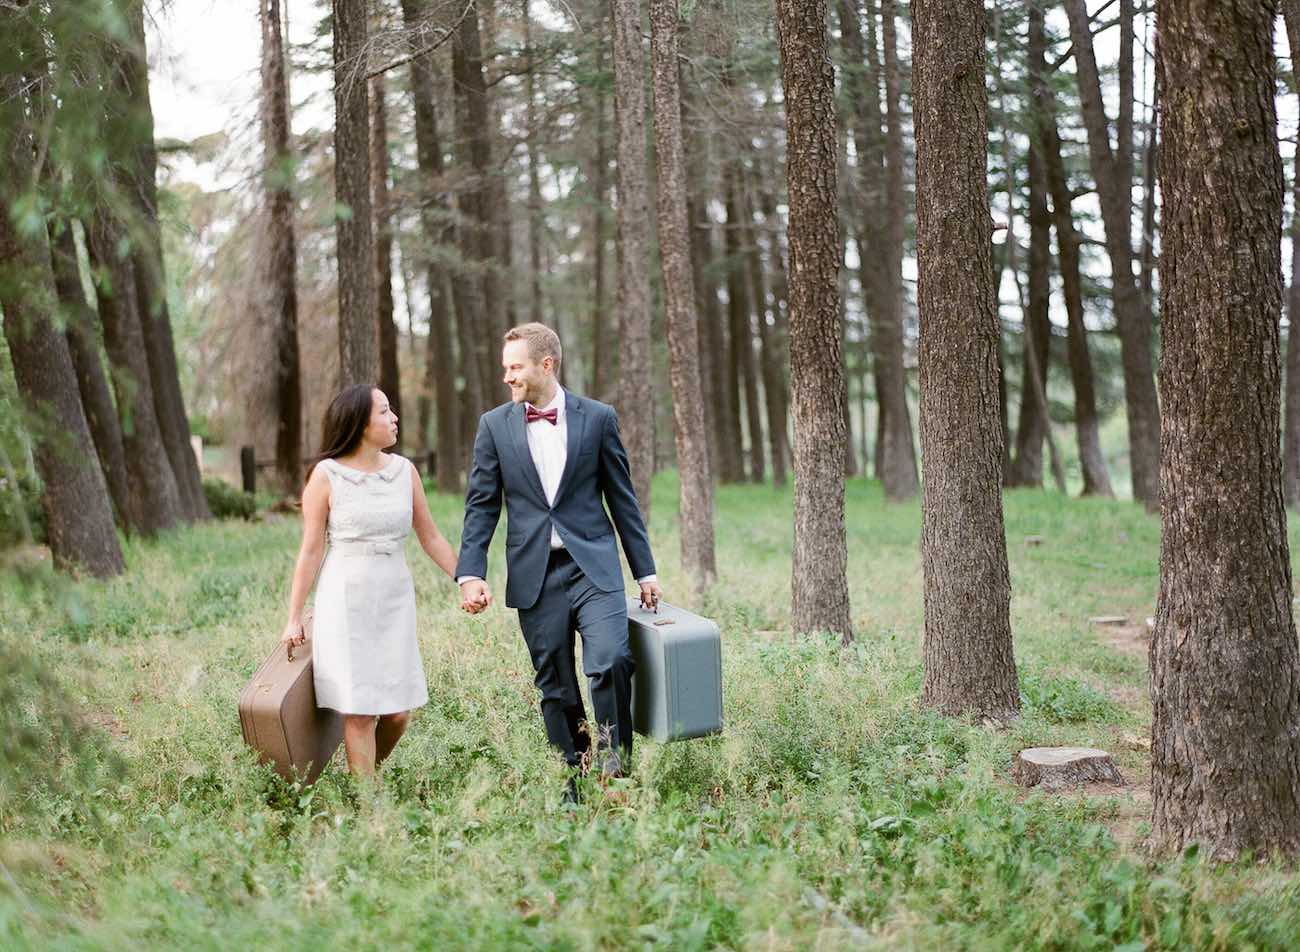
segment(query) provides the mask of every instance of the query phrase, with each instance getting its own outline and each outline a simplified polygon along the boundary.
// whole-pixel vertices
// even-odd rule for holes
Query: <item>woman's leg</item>
[[[376,766],[382,763],[392,751],[408,725],[409,719],[409,710],[380,716],[375,733],[375,762]]]
[[[373,775],[376,764],[376,723],[378,719],[372,715],[344,715],[344,743],[349,769],[354,775],[367,776]]]

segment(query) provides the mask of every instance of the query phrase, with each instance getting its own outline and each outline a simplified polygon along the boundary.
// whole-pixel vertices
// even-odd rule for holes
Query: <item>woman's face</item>
[[[398,431],[398,418],[391,408],[387,397],[380,389],[373,389],[372,394],[371,418],[362,436],[362,440],[381,450],[396,444]]]

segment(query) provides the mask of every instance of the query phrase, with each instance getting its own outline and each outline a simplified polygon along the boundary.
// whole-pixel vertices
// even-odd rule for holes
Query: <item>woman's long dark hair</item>
[[[347,455],[358,445],[371,417],[375,384],[364,383],[350,386],[338,393],[329,404],[324,417],[320,452],[310,461],[303,486],[309,481],[316,465],[321,461]]]

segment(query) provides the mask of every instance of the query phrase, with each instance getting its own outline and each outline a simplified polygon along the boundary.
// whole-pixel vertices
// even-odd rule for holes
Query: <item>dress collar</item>
[[[378,478],[390,483],[396,479],[400,471],[399,466],[402,458],[394,453],[389,463],[380,470],[372,472],[366,472],[345,465],[332,458],[328,461],[333,464],[333,469],[341,476],[350,482],[359,485],[369,478]]]

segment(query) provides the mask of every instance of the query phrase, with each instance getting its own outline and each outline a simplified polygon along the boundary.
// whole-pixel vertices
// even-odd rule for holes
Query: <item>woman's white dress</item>
[[[417,641],[413,581],[405,559],[405,541],[412,527],[412,487],[409,461],[393,454],[385,467],[376,473],[365,473],[327,458],[319,464],[328,475],[331,493],[327,532],[328,546],[316,584],[312,648],[317,705],[350,714],[381,715],[413,709],[427,703],[427,689]]]

